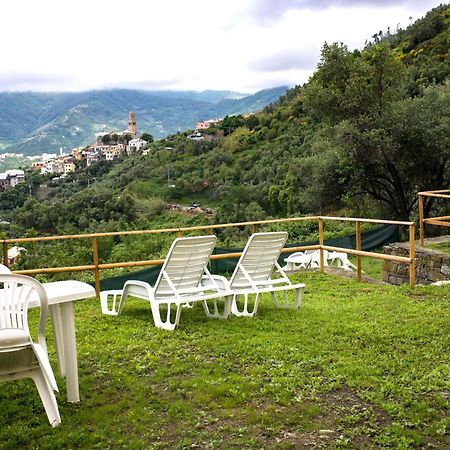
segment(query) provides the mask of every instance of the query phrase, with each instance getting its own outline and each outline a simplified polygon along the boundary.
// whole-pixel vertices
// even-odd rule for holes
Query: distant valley
[[[128,112],[135,111],[140,132],[150,132],[156,140],[177,132],[192,129],[197,121],[229,115],[254,112],[275,101],[286,92],[288,87],[284,86],[260,91],[251,95],[227,91],[162,91],[114,90],[92,91],[77,93],[0,93],[0,151],[22,153],[26,155],[39,154],[43,152],[57,152],[61,147],[69,150],[74,147],[90,144],[96,132],[125,129]]]

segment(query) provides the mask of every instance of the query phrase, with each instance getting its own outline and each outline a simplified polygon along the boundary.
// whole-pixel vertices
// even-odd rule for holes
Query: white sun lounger
[[[202,301],[207,317],[226,319],[230,313],[232,297],[231,292],[219,288],[207,269],[208,261],[216,242],[216,236],[199,236],[175,239],[170,249],[154,286],[146,282],[137,280],[130,280],[125,283],[122,290],[104,291],[99,294],[103,314],[116,315],[121,313],[126,299],[129,296],[145,299],[150,302],[155,326],[172,331],[178,326],[182,307],[191,307],[193,302]],[[223,312],[219,312],[218,300],[224,300]],[[201,283],[202,278],[209,280],[208,286],[204,287]],[[167,308],[164,321],[161,317],[162,313],[161,307]],[[208,300],[213,302],[213,312],[209,311]],[[112,307],[108,306],[109,297],[112,297]],[[175,314],[173,314],[171,306],[175,306]],[[119,296],[120,301],[116,311],[116,307]]]
[[[233,300],[231,311],[236,316],[254,316],[257,311],[260,295],[264,293],[271,293],[275,306],[279,308],[292,308],[296,309],[300,306],[305,286],[303,283],[293,284],[278,263],[278,259],[288,237],[288,232],[266,232],[253,234],[249,239],[230,279],[217,275],[213,276],[214,281],[224,292],[233,291]],[[294,291],[294,301],[290,305],[287,294],[288,291]],[[283,292],[284,301],[280,304],[276,296],[276,292]],[[249,296],[255,294],[253,308],[249,308]],[[271,278],[275,268],[279,274],[279,278]],[[241,309],[239,304],[241,294],[244,298],[244,303]],[[211,280],[204,279],[202,283],[206,287]]]

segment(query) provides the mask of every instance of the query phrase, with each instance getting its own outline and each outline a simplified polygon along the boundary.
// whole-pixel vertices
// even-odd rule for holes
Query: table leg
[[[61,304],[61,314],[64,337],[63,345],[64,349],[65,370],[66,376],[66,380],[67,398],[69,402],[79,402],[80,400],[79,394],[78,373],[75,327],[74,306],[74,302],[68,302]]]
[[[59,375],[63,377],[65,376],[65,364],[63,338],[62,329],[63,331],[62,325],[61,310],[59,304],[49,305],[50,314],[52,325],[54,339],[54,343],[55,347],[58,366]]]

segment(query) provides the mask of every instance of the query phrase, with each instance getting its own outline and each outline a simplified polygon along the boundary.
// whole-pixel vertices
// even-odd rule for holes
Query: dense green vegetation
[[[303,448],[389,448],[393,449],[424,448],[444,449],[449,447],[448,395],[450,374],[447,353],[450,342],[448,290],[437,287],[409,289],[390,286],[362,285],[354,281],[308,272],[296,278],[307,284],[302,307],[296,311],[276,310],[269,295],[262,298],[257,316],[252,319],[233,317],[226,321],[207,319],[200,305],[183,310],[179,329],[171,333],[153,327],[150,309],[146,301],[128,300],[121,317],[102,316],[98,300],[79,302],[76,306],[76,317],[81,403],[67,404],[64,379],[57,377],[60,392],[57,397],[62,419],[61,427],[53,429],[49,426],[37,392],[32,382],[28,380],[3,384],[0,396],[0,449],[32,448],[216,448],[294,449]],[[51,363],[56,368],[55,355],[51,353]]]

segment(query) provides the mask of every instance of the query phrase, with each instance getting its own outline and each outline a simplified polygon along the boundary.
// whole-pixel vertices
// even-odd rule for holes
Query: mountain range
[[[92,143],[96,132],[127,129],[128,111],[135,111],[139,131],[151,133],[156,140],[177,132],[194,128],[197,121],[223,117],[227,115],[249,113],[257,111],[276,100],[287,91],[287,87],[283,86],[259,91],[251,95],[228,91],[148,91],[120,89],[82,92],[78,93],[38,93],[32,92],[0,93],[0,150],[7,152],[18,152],[30,155],[45,152],[56,152],[61,148],[67,149]]]

